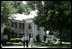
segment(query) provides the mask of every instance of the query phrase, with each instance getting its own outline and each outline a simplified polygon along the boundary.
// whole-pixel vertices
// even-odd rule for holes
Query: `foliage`
[[[38,26],[42,26],[45,27],[46,30],[70,29],[70,25],[71,25],[71,2],[70,1],[63,1],[62,3],[61,1],[43,1],[44,2],[44,7],[41,1],[31,1],[31,2],[28,1],[28,5],[33,7],[32,8],[36,8],[39,11],[37,12],[37,17],[34,18],[34,21]],[[30,8],[31,8],[31,7]],[[68,25],[69,25],[69,26]]]
[[[31,24],[29,24],[28,28],[31,29]]]
[[[53,44],[57,42],[57,38],[52,38],[54,39],[50,38],[52,39],[48,39],[48,45],[55,45]],[[58,44],[59,44],[59,43],[58,42]]]
[[[38,10],[37,15],[34,19],[35,24],[36,24],[41,27],[41,26],[45,28],[45,30],[55,31],[59,31],[59,36],[62,41],[61,37],[62,39],[62,32],[63,30],[67,30],[71,29],[71,2],[69,1],[43,1],[44,3],[43,5],[41,1],[33,1],[27,4],[31,4],[28,6],[33,6],[29,8],[35,8],[32,10],[37,9]],[[61,43],[62,43],[62,42],[61,41]]]
[[[14,43],[16,42],[12,43],[13,45],[18,46],[23,45],[23,43],[22,42]]]
[[[11,18],[11,15],[19,13],[21,13],[21,14],[25,12],[26,14],[30,14],[30,9],[27,4],[23,4],[22,1],[1,1],[1,22],[2,24],[9,25],[11,21],[9,18],[10,16]]]
[[[15,8],[14,8],[12,4],[11,6],[11,2],[7,1],[1,1],[1,23],[8,24],[9,20],[8,22],[9,19],[7,18],[12,14],[16,13],[17,12]]]
[[[21,40],[23,38],[12,38],[9,40]]]
[[[46,40],[47,36],[45,33],[44,38],[44,42]]]
[[[12,29],[10,29],[10,34],[11,36],[9,37],[14,38],[15,37],[14,34],[14,30]]]
[[[17,9],[17,13],[21,13],[21,15],[24,11],[27,15],[28,14],[30,13],[29,9],[30,10],[27,4],[23,4],[22,1],[11,1],[11,3],[14,7],[15,8]]]
[[[40,37],[39,33],[38,35],[37,33],[36,38],[37,42],[41,42]]]
[[[51,31],[50,30],[49,35],[53,35],[55,34]]]
[[[21,42],[22,40],[22,38],[11,38],[10,41],[13,42]]]
[[[70,34],[71,36],[71,31],[69,30],[64,30],[62,34],[62,41],[71,42],[71,37]]]
[[[10,28],[4,28],[3,33],[3,35],[7,35],[8,36],[8,40],[10,40],[10,31],[11,33]]]
[[[2,45],[6,45],[6,42],[9,41],[5,39],[1,39],[1,43]]]
[[[71,44],[71,42],[62,42],[62,44]]]
[[[19,38],[22,38],[24,34],[25,33],[19,33]]]
[[[14,45],[10,42],[6,42],[6,45],[11,46],[9,45]]]
[[[10,32],[10,28],[4,28],[3,33],[3,35],[9,34]]]

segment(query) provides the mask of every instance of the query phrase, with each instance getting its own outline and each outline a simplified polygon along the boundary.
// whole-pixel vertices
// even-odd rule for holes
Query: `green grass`
[[[71,42],[62,42],[62,44],[71,44]]]
[[[8,42],[5,44],[9,45],[13,45],[18,46],[19,45],[20,46],[24,44],[21,42]],[[30,46],[30,41],[29,44]],[[26,43],[25,42],[25,44],[26,44]]]
[[[33,45],[37,45],[46,46],[56,47],[60,47],[61,45],[49,45],[43,42],[34,42]],[[19,46],[24,44],[20,41],[21,42],[8,42],[5,44],[10,45],[19,45]],[[65,47],[69,47],[71,46],[67,44],[71,44],[71,42],[62,42],[62,44],[66,44],[62,46],[61,47]],[[9,40],[21,40],[23,38],[12,38]],[[30,41],[29,44],[30,46]]]
[[[40,45],[40,42],[34,42],[36,43],[32,43],[35,45]]]
[[[9,40],[22,40],[22,38],[12,38]]]
[[[69,42],[62,42],[67,44],[61,46],[59,45],[47,45],[43,42],[35,42],[32,44],[38,46],[39,45],[44,46],[48,46],[50,48],[71,48],[71,45],[67,45],[71,43]],[[21,42],[7,42],[8,45],[13,45],[18,46],[22,46],[24,44]],[[29,41],[29,45],[30,47],[30,43]]]

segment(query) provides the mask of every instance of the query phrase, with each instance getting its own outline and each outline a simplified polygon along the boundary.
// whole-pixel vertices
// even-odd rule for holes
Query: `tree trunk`
[[[60,46],[62,46],[62,29],[60,29]]]

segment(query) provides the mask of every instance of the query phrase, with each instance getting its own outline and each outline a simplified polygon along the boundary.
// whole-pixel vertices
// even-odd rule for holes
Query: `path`
[[[18,46],[2,46],[2,48],[26,48],[28,47]],[[49,47],[43,46],[33,46],[33,48],[47,48]],[[32,48],[30,46],[27,48]]]

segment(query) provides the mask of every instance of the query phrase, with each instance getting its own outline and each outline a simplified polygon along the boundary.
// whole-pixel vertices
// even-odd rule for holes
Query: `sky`
[[[17,13],[19,14],[15,14],[11,17],[9,17],[11,20],[13,16],[14,17],[16,17],[12,19],[18,20],[21,20],[30,18],[34,18],[36,15],[37,10],[34,11],[30,11],[30,14],[29,15],[21,14]],[[23,1],[24,4],[27,4],[25,3],[27,2]]]
[[[21,1],[25,4],[26,4],[26,1]]]

